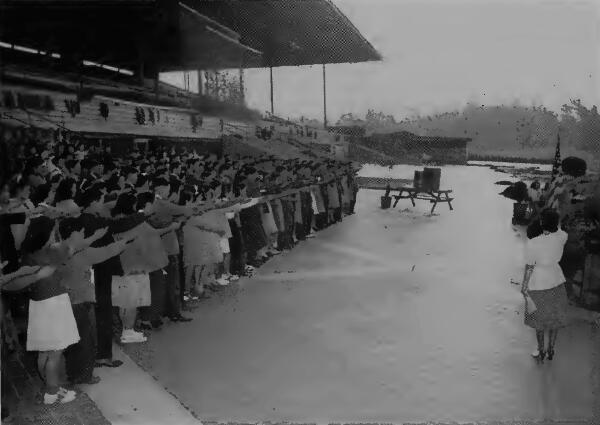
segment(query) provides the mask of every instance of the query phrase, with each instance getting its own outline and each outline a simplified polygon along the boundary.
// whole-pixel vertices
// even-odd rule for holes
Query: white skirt
[[[148,274],[133,274],[135,275],[115,276],[112,277],[112,300],[113,306],[124,308],[134,308],[152,305],[151,304],[151,297],[150,280]]]
[[[230,249],[229,240],[226,238],[221,238],[220,241],[220,246],[223,253],[223,254],[227,254],[230,253]]]
[[[62,350],[73,344],[77,343],[80,339],[69,296],[65,293],[45,300],[38,301],[30,300],[29,303],[27,339],[26,347],[27,351],[53,351]]]

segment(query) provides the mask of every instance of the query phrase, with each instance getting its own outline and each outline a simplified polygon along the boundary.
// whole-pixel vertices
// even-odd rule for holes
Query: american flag
[[[546,200],[546,207],[552,207],[552,206],[556,200],[556,197],[560,192],[563,182],[559,177],[561,173],[561,167],[560,142],[560,135],[557,135],[557,141],[555,157],[553,165],[552,173],[549,190],[545,196]]]
[[[551,181],[554,181],[556,177],[560,174],[561,166],[560,142],[560,136],[558,133],[557,137],[557,141],[556,150],[553,166],[552,173],[552,177]]]

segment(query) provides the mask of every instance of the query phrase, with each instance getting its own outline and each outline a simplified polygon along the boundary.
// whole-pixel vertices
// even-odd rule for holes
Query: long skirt
[[[148,274],[134,274],[136,275],[113,276],[112,283],[112,302],[113,306],[117,306],[123,308],[133,308],[151,306],[151,294],[150,279]]]
[[[524,324],[537,330],[552,330],[564,327],[568,325],[568,315],[569,303],[565,285],[562,284],[553,288],[545,290],[530,290],[529,294],[537,309],[531,313],[526,308]]]
[[[48,299],[38,301],[30,300],[29,305],[27,336],[26,351],[51,351],[62,350],[73,344],[77,343],[80,339],[77,326],[68,294],[61,294]]]

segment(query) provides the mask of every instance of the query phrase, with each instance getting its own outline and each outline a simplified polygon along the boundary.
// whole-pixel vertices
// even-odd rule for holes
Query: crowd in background
[[[36,352],[38,370],[45,383],[43,398],[45,404],[66,403],[76,398],[76,392],[63,382],[59,369],[64,358],[69,384],[94,383],[100,380],[92,374],[95,367],[118,367],[122,362],[113,359],[112,346],[115,336],[123,344],[146,342],[144,331],[160,328],[166,319],[176,322],[192,320],[181,313],[186,303],[209,296],[210,292],[251,273],[266,260],[354,212],[357,190],[354,164],[329,159],[287,160],[274,157],[250,157],[234,158],[228,155],[200,154],[192,150],[159,146],[145,151],[135,148],[125,154],[114,155],[109,147],[95,146],[72,138],[68,141],[55,135],[45,140],[4,128],[0,156],[0,279],[3,301],[3,351],[15,349],[20,338],[14,323],[22,316],[26,324],[25,346],[28,352]],[[118,311],[120,326],[114,331],[113,315]]]
[[[513,223],[527,225],[527,238],[532,239],[542,234],[542,229],[540,217],[545,211],[552,210],[558,213],[560,228],[565,231],[568,237],[560,263],[562,269],[567,281],[567,288],[569,295],[574,296],[573,283],[582,281],[581,275],[587,254],[597,254],[600,237],[600,183],[598,176],[590,175],[587,171],[587,166],[584,160],[572,156],[564,159],[551,179],[546,182],[543,187],[539,180],[534,180],[527,185],[523,180],[504,190],[503,194],[516,201],[514,208]]]

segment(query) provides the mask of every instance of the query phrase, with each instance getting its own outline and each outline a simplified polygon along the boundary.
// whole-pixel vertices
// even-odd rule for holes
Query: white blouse
[[[559,264],[558,264],[563,254],[564,246],[567,241],[568,237],[567,233],[560,229],[556,232],[548,234],[544,234],[527,241],[525,253],[525,258],[526,264],[535,266],[529,282],[529,290],[547,290],[563,284],[566,280]]]

